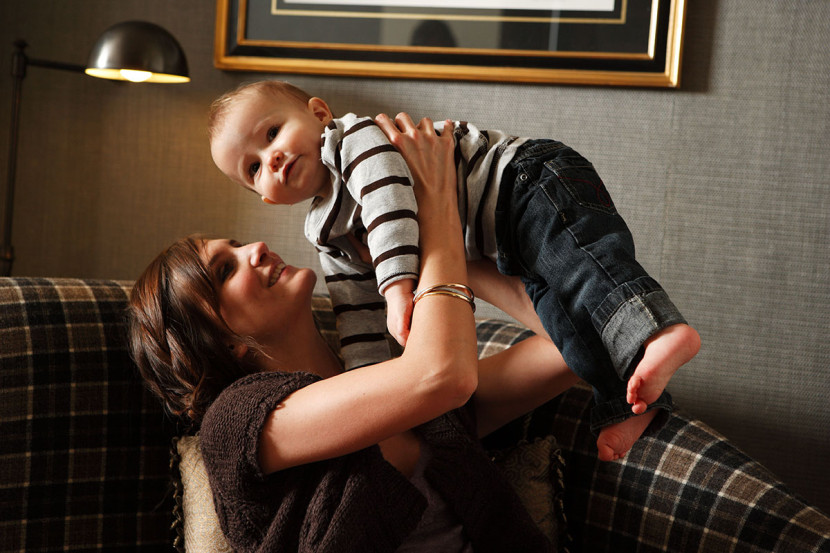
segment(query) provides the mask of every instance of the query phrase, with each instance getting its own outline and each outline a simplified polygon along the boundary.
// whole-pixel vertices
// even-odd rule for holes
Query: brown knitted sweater
[[[377,445],[342,457],[295,467],[264,476],[259,469],[257,459],[258,438],[266,417],[288,394],[319,379],[307,373],[268,373],[248,375],[227,388],[209,409],[201,428],[202,449],[220,523],[231,545],[239,552],[307,552],[312,553],[393,552],[417,525],[427,501],[409,480],[384,460]],[[470,409],[459,409],[414,429],[435,453],[425,471],[425,477],[455,511],[477,552],[552,552],[551,542],[537,529],[512,490],[475,439]]]

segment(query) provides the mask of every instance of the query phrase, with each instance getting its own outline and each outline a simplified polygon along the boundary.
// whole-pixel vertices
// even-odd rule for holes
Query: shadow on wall
[[[717,21],[716,15],[718,11],[717,6],[719,0],[701,0],[687,7],[681,70],[680,90],[701,93],[709,90],[713,50],[714,32]]]

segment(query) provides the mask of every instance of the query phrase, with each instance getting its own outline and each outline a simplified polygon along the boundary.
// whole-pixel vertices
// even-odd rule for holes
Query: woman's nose
[[[250,244],[249,260],[252,266],[257,266],[264,260],[267,255],[269,251],[265,243],[263,242],[256,242]]]

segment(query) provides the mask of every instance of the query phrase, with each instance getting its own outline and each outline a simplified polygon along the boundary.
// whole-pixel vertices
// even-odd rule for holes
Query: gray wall
[[[823,0],[702,0],[689,5],[682,88],[676,91],[635,89],[303,77],[287,77],[330,103],[337,112],[390,113],[405,110],[419,116],[465,118],[484,128],[499,128],[523,135],[554,137],[569,143],[595,162],[634,232],[643,263],[661,281],[703,337],[703,352],[669,385],[681,406],[707,421],[769,467],[800,493],[830,512],[830,405],[828,330],[830,326],[830,157],[826,152],[830,135],[830,3]],[[180,236],[198,230],[247,240],[264,239],[293,264],[317,264],[300,231],[305,206],[270,208],[226,182],[210,161],[204,129],[206,107],[212,98],[241,81],[260,76],[217,71],[212,64],[214,3],[207,0],[29,0],[0,2],[0,130],[0,167],[7,168],[10,41],[25,37],[32,57],[83,63],[94,38],[108,25],[133,18],[157,22],[176,35],[186,50],[193,79],[189,85],[125,85],[32,67],[25,82],[14,232],[16,275],[134,278],[158,250]]]

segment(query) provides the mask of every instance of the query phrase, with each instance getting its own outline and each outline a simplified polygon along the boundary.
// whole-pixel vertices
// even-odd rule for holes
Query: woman
[[[309,307],[316,278],[312,270],[290,267],[261,243],[242,245],[232,241],[187,239],[176,244],[155,260],[136,283],[131,299],[131,350],[144,378],[170,411],[201,424],[202,449],[222,529],[233,547],[240,551],[548,551],[552,549],[480,446],[477,439],[561,392],[575,380],[550,341],[533,338],[478,363],[475,329],[456,202],[451,135],[438,137],[427,119],[416,125],[403,113],[395,121],[380,115],[377,122],[408,161],[415,181],[421,231],[421,275],[418,289],[430,291],[417,300],[406,350],[396,359],[346,372],[318,333]]]

